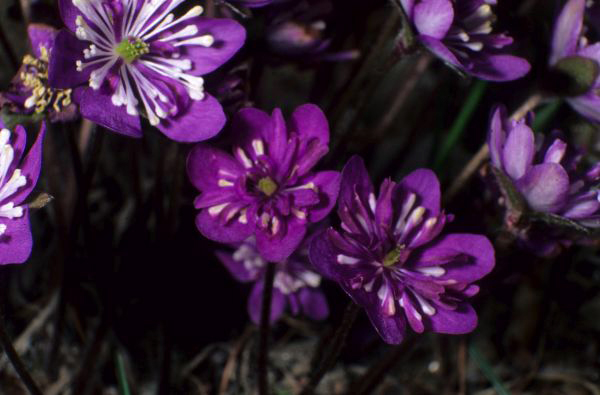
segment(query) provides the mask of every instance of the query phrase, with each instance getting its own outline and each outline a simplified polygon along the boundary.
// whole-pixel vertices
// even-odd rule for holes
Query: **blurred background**
[[[250,286],[235,282],[214,255],[218,245],[203,238],[195,228],[193,200],[197,193],[187,179],[184,162],[191,146],[170,141],[147,124],[143,139],[134,140],[79,120],[50,125],[45,141],[42,176],[36,190],[54,196],[52,203],[31,213],[35,249],[27,263],[0,267],[0,309],[18,351],[45,394],[250,394],[254,390],[258,329],[250,323],[245,309]],[[552,24],[562,2],[549,0],[499,0],[495,30],[508,32],[516,39],[511,52],[527,58],[534,68],[526,78],[508,83],[487,83],[464,77],[425,52],[404,53],[397,45],[401,27],[400,16],[389,0],[300,0],[253,10],[220,0],[202,2],[208,15],[237,18],[248,29],[248,43],[235,58],[207,78],[207,90],[217,95],[230,115],[243,106],[253,106],[269,111],[279,106],[288,115],[298,104],[317,103],[329,117],[332,140],[330,152],[320,167],[340,169],[353,154],[363,155],[375,184],[387,177],[397,180],[418,167],[433,167],[446,189],[485,140],[491,106],[500,102],[513,111],[544,81]],[[486,234],[497,247],[497,264],[492,274],[480,282],[481,292],[473,301],[479,316],[479,328],[469,336],[421,335],[396,348],[382,343],[362,311],[338,363],[318,388],[320,394],[600,394],[600,259],[597,245],[575,246],[550,259],[538,258],[507,240],[502,229],[502,212],[484,169],[444,206],[457,218],[446,230]],[[313,349],[329,340],[349,299],[336,284],[323,282],[332,310],[328,321],[314,322],[288,315],[273,327],[270,372],[274,395],[297,394],[310,370]],[[1,0],[0,5],[0,90],[6,90],[29,47],[26,32],[27,21],[62,27],[55,0]],[[547,133],[557,128],[583,147],[591,164],[597,160],[600,149],[598,127],[583,120],[558,100],[547,100],[537,108],[536,132]],[[27,393],[4,356],[0,356],[0,395]],[[234,137],[227,129],[212,142],[226,149]],[[28,124],[30,143],[40,126]],[[187,0],[182,9],[199,2]]]

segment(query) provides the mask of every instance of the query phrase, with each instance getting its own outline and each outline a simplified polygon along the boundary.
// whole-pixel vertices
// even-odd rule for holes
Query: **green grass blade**
[[[488,83],[479,79],[472,87],[462,108],[442,143],[434,162],[434,170],[439,171],[450,153],[462,136],[468,123],[472,117],[482,98],[488,85]]]
[[[125,395],[131,395],[131,393],[126,376],[124,362],[122,354],[119,352],[117,352],[116,357],[117,373],[119,386],[120,390],[120,394]]]
[[[474,344],[470,344],[469,349],[469,354],[471,358],[475,363],[484,375],[490,382],[493,386],[498,395],[510,395],[510,392],[508,390],[496,375],[488,362],[478,349]]]

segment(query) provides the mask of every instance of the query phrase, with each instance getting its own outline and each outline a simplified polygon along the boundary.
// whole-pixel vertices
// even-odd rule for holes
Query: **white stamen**
[[[245,168],[251,168],[253,164],[253,163],[248,157],[244,150],[242,148],[238,147],[237,149],[237,153],[239,157],[242,161]]]
[[[370,208],[373,213],[375,213],[377,204],[375,196],[373,193],[370,193],[368,197],[368,201]]]
[[[262,140],[258,139],[254,139],[252,142],[252,146],[257,156],[262,155],[264,155],[265,151],[264,150],[264,144]]]
[[[220,214],[229,204],[230,203],[224,203],[222,204],[216,205],[209,208],[208,211],[209,214],[214,217]]]
[[[358,258],[349,256],[341,254],[338,254],[337,257],[337,262],[341,264],[345,264],[352,265],[357,263],[361,260]]]
[[[436,277],[440,277],[444,275],[447,271],[445,269],[439,266],[430,266],[432,267],[427,267],[417,268],[416,270],[428,276]]]
[[[218,182],[218,186],[221,187],[227,187],[234,186],[234,183],[230,181],[223,179],[219,179]]]

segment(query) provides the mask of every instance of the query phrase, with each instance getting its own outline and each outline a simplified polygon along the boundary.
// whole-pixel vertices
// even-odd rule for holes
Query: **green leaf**
[[[44,119],[44,114],[32,114],[28,115],[24,114],[18,114],[9,112],[7,109],[3,109],[0,115],[5,126],[7,128],[11,130],[17,125],[25,125],[37,123]]]
[[[563,58],[554,65],[552,69],[555,75],[550,82],[558,93],[565,96],[578,96],[587,92],[593,87],[600,73],[600,67],[595,60],[585,57],[575,55]]]
[[[484,375],[490,382],[493,386],[498,395],[510,395],[509,391],[495,373],[493,369],[489,363],[474,344],[470,344],[469,349],[469,354],[471,358],[474,362],[479,368]]]
[[[552,213],[536,212],[531,211],[527,216],[531,221],[538,222],[542,222],[556,228],[558,228],[564,231],[581,234],[587,236],[592,234],[591,230],[584,226],[574,221],[569,219]]]
[[[528,210],[528,206],[526,201],[519,191],[516,188],[510,178],[499,169],[491,165],[492,172],[494,175],[500,188],[502,193],[506,200],[507,208],[516,219],[520,218],[522,214]]]
[[[127,376],[125,370],[124,362],[123,357],[121,353],[117,351],[116,356],[116,367],[118,379],[120,394],[125,395],[132,395],[128,384]]]

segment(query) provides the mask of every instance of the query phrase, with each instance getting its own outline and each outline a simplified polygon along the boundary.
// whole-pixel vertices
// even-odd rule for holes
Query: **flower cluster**
[[[520,78],[529,72],[530,66],[526,59],[501,53],[499,51],[513,42],[512,38],[504,34],[494,34],[492,26],[495,16],[491,7],[497,1],[473,0],[401,0],[402,5],[417,34],[418,40],[437,56],[451,66],[466,73],[485,80],[500,81],[507,81]]]
[[[576,222],[586,227],[595,228],[600,227],[600,191],[596,188],[600,179],[600,163],[597,163],[585,172],[581,172],[578,166],[582,156],[576,152],[569,151],[566,143],[558,137],[545,146],[540,140],[536,143],[534,134],[531,128],[531,117],[517,121],[508,119],[504,107],[498,105],[493,112],[488,137],[488,143],[492,165],[499,170],[513,183],[514,187],[524,199],[531,210],[541,212],[554,214]],[[535,246],[543,256],[554,250],[553,243],[541,249],[539,243]]]
[[[42,145],[45,129],[44,123],[28,154],[24,156],[27,133],[23,127],[17,126],[13,132],[5,127],[0,120],[0,264],[21,263],[27,260],[32,250],[32,236],[29,219],[29,208],[25,201],[32,191],[36,184],[39,176],[41,167]]]
[[[418,169],[398,183],[385,179],[377,197],[361,158],[353,157],[343,169],[338,211],[342,224],[340,229],[330,228],[320,237],[315,237],[310,248],[311,261],[323,275],[338,282],[353,300],[365,309],[374,326],[385,341],[394,344],[402,342],[407,324],[416,332],[420,333],[427,329],[436,332],[457,334],[471,332],[477,324],[477,314],[465,299],[476,294],[479,288],[471,283],[490,273],[495,264],[493,247],[485,236],[470,234],[441,234],[448,217],[440,208],[440,188],[437,178],[429,169]]]
[[[195,201],[195,207],[201,210],[196,219],[196,226],[206,238],[225,243],[240,243],[255,234],[258,251],[267,260],[275,262],[283,261],[294,252],[304,238],[309,224],[318,222],[325,218],[335,204],[339,187],[339,173],[335,171],[313,172],[313,167],[328,152],[329,130],[327,121],[321,110],[313,105],[307,104],[297,108],[292,115],[290,121],[286,124],[280,111],[276,109],[271,116],[257,109],[249,108],[240,110],[232,122],[232,129],[237,138],[232,155],[204,144],[197,145],[189,155],[187,164],[188,174],[193,184],[202,193]]]
[[[321,276],[314,271],[308,261],[308,251],[306,247],[301,247],[294,254],[284,261],[276,264],[275,269],[270,317],[271,322],[276,322],[287,308],[296,316],[301,312],[310,319],[319,320],[327,318],[329,310],[325,296],[319,287],[321,283]],[[260,320],[264,285],[264,279],[267,263],[257,251],[255,239],[251,237],[239,245],[233,253],[222,251],[217,251],[217,256],[235,279],[243,283],[250,282],[254,283],[247,305],[249,315],[254,323],[258,324]]]
[[[0,95],[0,105],[8,105],[13,113],[47,115],[51,121],[67,121],[77,117],[77,107],[72,101],[72,89],[55,89],[50,87],[48,83],[48,70],[49,56],[53,49],[55,38],[58,32],[50,26],[32,24],[28,28],[29,39],[33,49],[33,55],[26,55],[23,60],[21,68],[13,80],[11,86],[8,91]]]
[[[245,31],[235,20],[202,18],[202,6],[195,6],[178,19],[172,12],[184,0],[115,0],[59,0],[61,14],[68,30],[63,30],[56,36],[54,52],[50,62],[49,76],[51,85],[57,88],[72,89],[79,105],[82,116],[117,132],[136,137],[141,137],[140,115],[147,118],[151,125],[158,127],[165,135],[177,141],[190,142],[208,139],[218,133],[225,124],[225,116],[217,100],[205,92],[203,75],[211,72],[231,58],[245,41]]]

